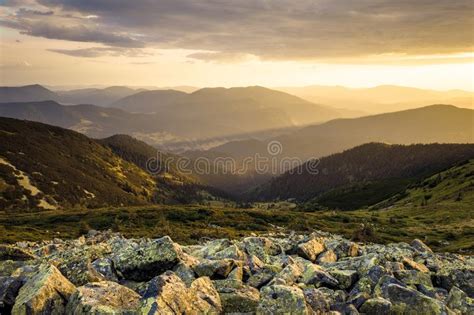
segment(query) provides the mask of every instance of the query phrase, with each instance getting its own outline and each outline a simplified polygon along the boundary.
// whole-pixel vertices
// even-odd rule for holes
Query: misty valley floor
[[[0,212],[0,243],[10,243],[27,240],[36,241],[55,238],[74,238],[86,233],[91,229],[103,230],[108,229],[122,233],[128,237],[159,237],[167,234],[180,243],[193,244],[204,238],[234,238],[277,230],[307,232],[315,229],[340,234],[349,238],[357,235],[359,241],[366,241],[384,243],[403,241],[408,242],[416,238],[422,239],[436,251],[448,251],[474,255],[474,218],[468,204],[446,202],[426,206],[396,207],[382,210],[328,211],[303,212],[292,209],[284,210],[243,209],[222,205],[197,205],[125,207],[88,210],[54,211],[43,211],[40,216],[36,213],[24,213],[13,216]],[[362,229],[362,225],[369,226],[368,231]]]

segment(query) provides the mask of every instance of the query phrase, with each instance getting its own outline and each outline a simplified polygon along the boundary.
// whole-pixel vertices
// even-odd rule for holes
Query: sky
[[[61,85],[198,86],[242,86],[255,85],[270,86],[340,85],[352,87],[365,87],[388,84],[443,90],[454,89],[474,90],[474,3],[469,0],[208,0],[0,0],[0,85],[23,85],[35,83]]]

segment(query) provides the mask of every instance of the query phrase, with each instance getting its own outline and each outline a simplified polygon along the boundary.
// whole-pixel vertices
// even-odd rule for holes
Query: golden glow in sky
[[[376,1],[370,6],[347,1],[302,1],[297,3],[253,1],[230,5],[225,4],[217,5],[211,1],[194,2],[185,0],[167,1],[156,0],[151,8],[150,2],[138,0],[127,5],[101,1],[20,0],[14,1],[2,0],[0,4],[0,85],[23,85],[35,83],[59,85],[198,86],[241,86],[256,85],[269,86],[341,85],[351,87],[365,87],[390,84],[442,90],[455,89],[474,90],[474,54],[472,50],[472,14],[464,12],[472,7],[471,1],[436,1],[424,7],[416,2],[394,6],[388,1]],[[425,11],[414,14],[418,6]],[[447,17],[444,23],[439,24],[440,17]]]

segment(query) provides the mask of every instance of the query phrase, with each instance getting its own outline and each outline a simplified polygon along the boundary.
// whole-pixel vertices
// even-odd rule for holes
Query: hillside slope
[[[288,172],[274,179],[269,183],[260,188],[257,194],[257,198],[266,200],[296,198],[301,201],[308,201],[328,208],[353,209],[372,205],[403,191],[409,185],[424,177],[429,176],[448,168],[457,163],[465,161],[474,157],[474,144],[460,144],[394,145],[389,145],[378,143],[370,143],[336,154],[322,158],[317,166],[317,172],[313,173],[307,168],[308,164],[303,165],[299,172]]]
[[[159,134],[163,137],[173,137],[169,133],[164,132],[158,120],[152,115],[138,114],[134,114],[118,109],[108,108],[92,105],[75,105],[65,106],[53,101],[37,102],[5,103],[0,103],[0,116],[35,121],[57,126],[83,133],[89,137],[100,138],[111,136],[115,134]]]
[[[156,184],[152,177],[142,170],[134,165],[121,159],[110,150],[90,139],[78,133],[60,128],[38,123],[5,118],[0,118],[1,194],[1,209],[17,211],[36,209],[47,209],[66,208],[80,206],[93,208],[114,205],[123,205],[144,204],[153,200],[156,196]]]
[[[127,136],[116,136],[99,142],[76,132],[40,123],[0,117],[0,208],[9,211],[48,210],[78,208],[91,208],[130,205],[140,205],[156,203],[175,203],[196,201],[210,195],[188,177],[183,175],[171,164],[162,172],[155,174],[148,171],[145,164],[149,157],[156,157],[159,152],[139,141]]]
[[[444,204],[454,202],[460,205],[474,205],[474,160],[470,160],[421,180],[411,185],[402,193],[373,206],[372,209],[381,209],[389,207],[421,206],[436,205],[441,206]]]

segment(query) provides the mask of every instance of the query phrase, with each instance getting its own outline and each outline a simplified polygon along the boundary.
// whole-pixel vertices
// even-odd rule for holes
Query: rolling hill
[[[68,104],[92,104],[100,106],[107,106],[123,98],[133,94],[138,93],[143,91],[143,89],[135,89],[127,87],[121,86],[113,86],[105,88],[101,89],[97,88],[80,89],[63,91],[59,91],[55,92],[59,95],[59,99],[61,103]]]
[[[257,87],[229,88],[204,88],[189,94],[173,90],[161,91],[147,91],[138,93],[118,101],[111,106],[132,112],[159,113],[175,120],[186,120],[204,123],[211,121],[214,125],[217,120],[223,125],[230,123],[249,131],[286,127],[294,125],[301,125],[329,120],[337,117],[341,117],[341,113],[331,108],[315,104],[286,93],[256,86]]]
[[[52,100],[58,100],[60,99],[59,95],[52,91],[40,85],[36,84],[35,85],[31,85],[16,87],[0,87],[0,103],[23,102],[32,102]]]
[[[460,205],[470,205],[474,204],[474,161],[472,159],[464,163],[460,163],[448,169],[428,177],[424,178],[417,182],[410,185],[403,193],[387,199],[371,207],[376,210],[394,207],[419,207],[435,205],[442,207],[445,203],[452,203]]]
[[[183,202],[200,199],[202,188],[197,186],[185,176],[180,176],[172,164],[166,171],[156,175],[148,172],[139,164],[143,153],[138,141],[119,136],[98,142],[76,132],[40,123],[0,117],[0,207],[7,211],[51,210],[77,208],[92,208],[127,205],[142,205],[160,202],[167,203]],[[127,149],[135,154],[127,153]],[[157,152],[153,150],[154,157]]]
[[[142,91],[124,98],[107,108],[93,105],[70,105],[66,106],[54,101],[0,103],[0,116],[32,120],[59,126],[82,132],[89,136],[99,138],[107,137],[118,133],[131,135],[153,145],[178,144],[178,147],[187,147],[187,144],[198,143],[208,139],[221,138],[238,138],[243,135],[287,128],[319,121],[325,121],[342,115],[336,110],[311,103],[285,93],[259,87],[225,89],[223,88],[202,89],[189,94],[182,92],[170,90]],[[111,88],[103,90],[95,90],[89,89],[62,93],[70,98],[68,102],[83,100],[97,101],[99,97],[104,97],[104,93],[110,90],[118,90],[122,93],[130,93],[131,89],[119,88]]]
[[[79,206],[93,208],[114,205],[130,205],[145,204],[152,201],[156,193],[156,186],[152,177],[136,166],[119,158],[113,152],[81,134],[60,128],[38,123],[5,118],[0,118],[1,188],[1,197],[2,209],[17,211],[39,209],[48,209],[67,208]]]
[[[396,144],[433,143],[474,143],[474,110],[447,105],[433,105],[415,109],[350,119],[337,119],[325,123],[302,128],[288,134],[262,141],[249,140],[245,141],[230,142],[210,150],[217,152],[223,152],[236,157],[241,158],[259,153],[267,156],[267,146],[270,141],[277,141],[281,144],[283,151],[279,157],[295,157],[305,160],[330,155],[368,142],[380,142]]]
[[[83,133],[91,137],[100,138],[110,136],[119,133],[133,134],[134,132],[145,133],[159,132],[161,130],[156,124],[154,117],[141,114],[133,114],[117,109],[100,107],[93,105],[77,105],[65,106],[53,101],[45,101],[41,102],[7,103],[0,103],[0,116],[35,121],[62,127]]]
[[[379,143],[368,143],[343,152],[322,158],[317,165],[317,172],[310,171],[306,162],[298,171],[288,172],[272,180],[258,189],[255,195],[257,199],[268,200],[295,198],[301,201],[310,201],[314,206],[319,205],[326,208],[350,210],[373,205],[397,194],[403,193],[408,186],[422,179],[451,167],[456,164],[474,158],[474,144],[443,144],[391,145]]]

